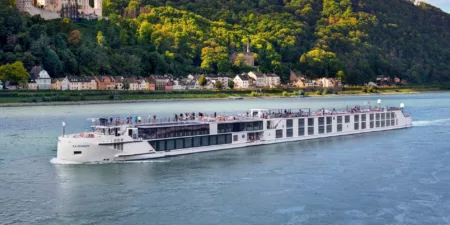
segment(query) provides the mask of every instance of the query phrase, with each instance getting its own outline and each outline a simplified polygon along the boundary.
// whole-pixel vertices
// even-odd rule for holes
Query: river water
[[[429,94],[352,97],[325,97],[321,98],[195,101],[116,104],[71,106],[43,106],[12,108],[0,108],[0,224],[165,224],[169,225],[230,224],[433,224],[450,224],[450,93],[433,93]],[[69,165],[53,164],[49,162],[56,154],[57,136],[61,134],[61,121],[67,122],[67,133],[85,131],[91,123],[86,118],[104,116],[145,116],[155,113],[160,117],[182,112],[240,112],[252,108],[342,108],[346,106],[361,105],[368,101],[375,103],[378,98],[382,98],[383,104],[397,106],[403,102],[414,121],[414,127],[400,130],[256,147],[198,154],[134,163],[91,165]]]

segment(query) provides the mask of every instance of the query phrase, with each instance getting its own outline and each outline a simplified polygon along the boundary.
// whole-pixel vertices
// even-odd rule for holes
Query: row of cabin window
[[[209,134],[210,129],[208,124],[202,124],[204,125],[184,126],[163,127],[155,128],[138,128],[138,132],[139,136],[140,137],[144,139],[153,139],[168,138],[175,137],[192,136]]]
[[[216,145],[228,144],[232,143],[232,138],[231,134],[225,134],[223,135],[216,135],[196,137],[183,138],[166,140],[150,141],[150,143],[156,151],[167,151],[177,149],[189,148],[196,147]]]
[[[228,123],[218,124],[218,133],[241,132],[242,131],[251,131],[262,130],[263,128],[263,122],[261,121],[256,121],[254,122],[250,122],[232,123]]]
[[[378,127],[395,126],[396,120],[388,120],[384,121],[376,121],[375,126]],[[331,133],[332,131],[332,125],[328,125],[324,126],[319,126],[318,134]],[[301,125],[298,130],[298,136],[303,136],[305,135],[305,131],[304,122],[302,122]],[[314,127],[312,126],[308,126],[307,131],[307,135],[314,135]],[[282,138],[283,134],[282,130],[277,130],[276,133],[276,138]],[[287,129],[286,137],[292,137],[293,135],[292,129]],[[343,128],[342,124],[337,124],[337,132],[342,132]],[[360,127],[359,122],[358,122],[354,124],[354,129],[358,131]],[[361,125],[361,129],[366,129],[367,125],[366,126],[366,122],[362,122]],[[370,128],[374,128],[374,122],[370,122]]]

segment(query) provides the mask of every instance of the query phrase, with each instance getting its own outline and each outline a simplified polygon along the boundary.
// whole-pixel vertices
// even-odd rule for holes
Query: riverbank
[[[0,107],[16,107],[39,106],[48,106],[71,105],[79,105],[102,104],[129,103],[157,102],[182,101],[193,101],[216,100],[229,100],[252,99],[266,99],[289,98],[299,98],[298,95],[283,96],[283,92],[282,94],[276,94],[256,96],[233,96],[215,97],[211,97],[183,98],[167,98],[149,99],[111,100],[93,100],[71,101],[31,102],[18,102],[0,103]],[[364,96],[387,95],[409,95],[425,93],[448,92],[448,90],[440,90],[436,91],[428,91],[420,92],[416,91],[404,92],[388,92],[366,93],[357,93],[349,92],[351,93],[333,94],[327,94],[325,95],[314,92],[305,92],[303,97],[327,97],[350,96]]]

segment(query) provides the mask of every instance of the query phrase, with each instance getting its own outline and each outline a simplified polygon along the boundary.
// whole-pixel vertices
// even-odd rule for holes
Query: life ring
[[[83,137],[84,137],[84,133],[80,133],[80,136]]]

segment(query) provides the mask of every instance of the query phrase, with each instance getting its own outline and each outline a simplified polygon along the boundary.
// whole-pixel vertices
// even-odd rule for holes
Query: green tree
[[[65,18],[61,20],[60,25],[61,29],[63,32],[67,32],[72,29],[72,22],[70,18]]]
[[[233,89],[234,87],[234,81],[233,80],[229,80],[228,83],[228,88]]]
[[[7,64],[0,66],[0,80],[5,81],[12,81],[16,82],[21,85],[25,84],[27,83],[30,76],[29,74],[23,65],[21,61],[17,61],[12,64]]]
[[[100,46],[104,46],[106,42],[105,37],[103,35],[102,31],[99,31],[97,34],[97,42]]]
[[[341,81],[341,82],[345,80],[345,75],[344,71],[340,70],[339,70],[336,75],[337,79]]]
[[[220,90],[224,87],[223,86],[221,81],[217,81],[215,85],[216,89]]]
[[[198,85],[202,86],[202,87],[206,85],[207,83],[207,81],[205,75],[201,75],[198,81]]]

